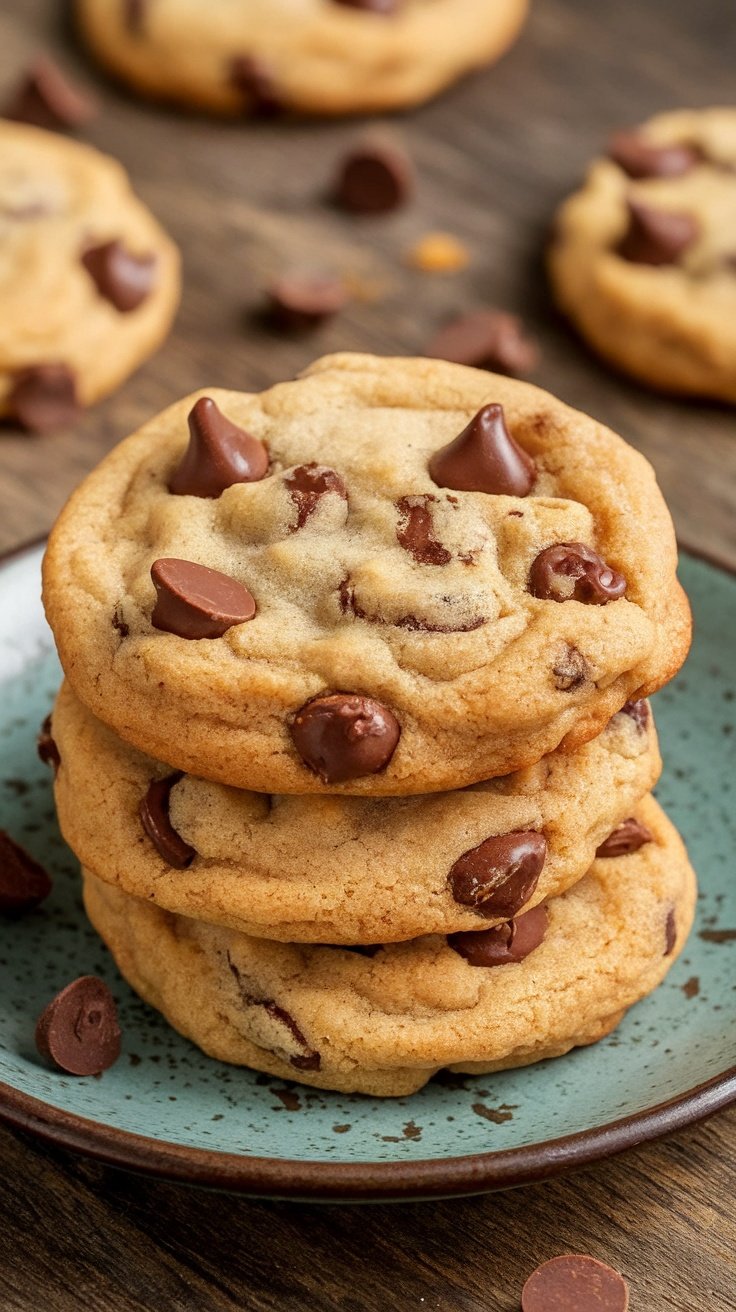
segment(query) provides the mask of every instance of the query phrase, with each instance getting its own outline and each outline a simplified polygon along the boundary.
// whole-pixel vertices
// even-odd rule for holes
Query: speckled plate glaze
[[[543,1178],[685,1125],[736,1100],[736,887],[732,872],[736,832],[736,673],[733,656],[736,621],[736,578],[696,558],[684,557],[681,574],[694,606],[697,637],[685,671],[655,702],[666,768],[659,796],[687,839],[702,884],[697,924],[685,953],[657,993],[636,1007],[609,1040],[555,1061],[490,1077],[437,1079],[410,1099],[386,1100],[323,1093],[215,1063],[176,1034],[128,990],[82,914],[76,864],[58,836],[49,775],[35,755],[36,729],[49,708],[60,673],[38,599],[41,546],[10,556],[0,567],[0,822],[55,874],[55,891],[43,908],[19,922],[0,923],[0,1117],[43,1138],[118,1166],[255,1195],[323,1199],[417,1198],[478,1192]],[[123,1058],[101,1078],[75,1079],[44,1069],[32,1044],[35,1019],[49,998],[70,979],[88,971],[105,977],[119,1001],[124,1039]]]

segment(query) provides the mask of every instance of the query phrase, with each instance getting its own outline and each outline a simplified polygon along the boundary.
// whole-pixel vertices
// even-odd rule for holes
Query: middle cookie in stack
[[[485,1069],[535,1060],[601,1036],[662,977],[687,936],[695,882],[678,837],[647,795],[660,772],[656,737],[645,697],[673,675],[687,652],[690,616],[675,576],[676,554],[671,523],[649,465],[615,435],[533,387],[442,363],[341,356],[318,362],[303,378],[258,396],[218,393],[176,405],[114,451],[71,500],[52,535],[43,575],[45,601],[67,678],[51,725],[60,756],[55,794],[64,833],[84,866],[89,913],[134,987],[212,1054],[326,1087],[401,1094],[446,1064]],[[369,1042],[383,996],[401,1045]],[[349,1000],[356,989],[371,1002],[365,1014]],[[499,1006],[506,1023],[505,1039],[490,1021]],[[443,996],[448,1015],[428,1026]]]

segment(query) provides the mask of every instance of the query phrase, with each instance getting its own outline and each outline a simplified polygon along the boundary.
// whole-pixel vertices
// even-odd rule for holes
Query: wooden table
[[[415,354],[448,314],[483,301],[521,312],[541,339],[544,358],[535,380],[611,424],[648,455],[656,467],[683,540],[736,565],[736,435],[732,411],[717,406],[669,402],[611,374],[577,342],[550,306],[538,252],[553,211],[612,128],[670,106],[727,103],[733,98],[736,35],[733,5],[726,0],[620,0],[607,6],[584,0],[536,0],[534,16],[521,42],[494,72],[476,77],[423,110],[392,123],[416,160],[420,181],[416,204],[384,220],[350,221],[323,201],[335,163],[359,124],[219,125],[144,108],[111,88],[102,88],[103,112],[86,136],[126,162],[140,192],[179,240],[185,255],[186,291],[176,331],[162,352],[115,396],[88,414],[73,433],[40,439],[5,433],[0,440],[0,549],[46,531],[67,492],[110,446],[171,400],[205,384],[256,389],[293,374],[316,354],[341,348]],[[253,1203],[129,1177],[0,1132],[0,1309],[27,1312],[246,1309],[253,1310],[513,1312],[524,1277],[539,1261],[565,1250],[589,1251],[619,1266],[632,1282],[632,1312],[722,1312],[735,1307],[736,1112],[562,1180],[487,1198],[401,1207],[329,1208]],[[309,341],[271,338],[252,321],[262,285],[269,274],[294,263],[336,266],[371,294]],[[59,51],[68,67],[93,79],[52,0],[0,0],[1,82],[6,85],[40,45]],[[474,257],[467,273],[443,278],[407,269],[401,257],[419,235],[440,228],[464,240]]]

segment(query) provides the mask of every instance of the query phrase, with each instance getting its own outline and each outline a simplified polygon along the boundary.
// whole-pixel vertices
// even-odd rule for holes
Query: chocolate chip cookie
[[[435,935],[380,948],[354,949],[269,942],[167,913],[145,900],[135,898],[86,874],[85,897],[88,913],[131,985],[179,1031],[215,1058],[324,1088],[389,1096],[407,1095],[421,1087],[441,1067],[477,1074],[529,1064],[601,1038],[616,1025],[627,1008],[659,984],[685,942],[692,921],[696,880],[678,834],[652,799],[644,799],[635,816],[649,838],[627,856],[601,856],[575,888],[499,928],[449,937]]]
[[[67,677],[82,701],[126,741],[175,769],[256,791],[399,795],[448,789],[517,770],[561,745],[573,749],[597,734],[627,700],[648,694],[676,672],[689,646],[689,610],[675,575],[676,553],[672,524],[648,462],[609,430],[528,384],[441,362],[342,355],[319,360],[299,379],[255,396],[216,391],[175,404],[112,452],[73,495],[52,533],[44,567],[44,601]]]
[[[607,156],[593,163],[583,188],[563,205],[557,219],[549,253],[549,268],[558,302],[593,347],[617,366],[646,383],[671,392],[707,396],[736,403],[736,109],[713,109],[662,114],[635,130],[618,132],[610,141]]]
[[[573,753],[556,752],[517,774],[454,792],[400,799],[269,795],[238,790],[177,773],[128,747],[89,713],[65,684],[54,709],[52,732],[61,760],[54,784],[62,834],[83,865],[103,879],[166,910],[263,937],[284,940],[367,944],[492,926],[565,890],[585,874],[601,843],[631,851],[639,836],[630,817],[643,796],[656,784],[661,765],[654,726],[644,702],[616,715],[598,738]]]
[[[527,0],[431,0],[285,0],[160,0],[75,0],[79,31],[103,66],[147,96],[228,115],[253,114],[265,116],[291,112],[330,115],[398,108],[423,102],[467,72],[497,59],[516,37],[527,11]]]
[[[71,423],[80,409],[112,391],[162,343],[178,305],[180,286],[178,250],[134,193],[120,164],[95,150],[34,127],[0,121],[0,294],[4,311],[0,325],[0,415],[32,431],[47,431]]]

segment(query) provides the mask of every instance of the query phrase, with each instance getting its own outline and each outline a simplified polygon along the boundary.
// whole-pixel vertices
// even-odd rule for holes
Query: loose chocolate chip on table
[[[693,216],[687,213],[658,209],[637,201],[629,201],[629,220],[628,227],[616,250],[618,255],[627,261],[655,266],[663,266],[675,263],[679,257],[698,237],[700,230],[698,222]]]
[[[629,1304],[628,1286],[620,1274],[605,1264],[589,1256],[568,1254],[555,1258],[541,1265],[529,1278],[523,1288],[521,1300],[522,1312],[627,1312]]]
[[[137,255],[131,252],[118,240],[112,240],[83,251],[81,261],[93,280],[100,295],[107,300],[122,314],[135,310],[147,299],[156,283],[156,256],[151,254]]]
[[[582,685],[588,677],[588,667],[585,659],[578,649],[569,645],[564,652],[558,657],[552,670],[556,689],[563,691],[573,691]]]
[[[7,916],[19,915],[36,907],[51,893],[52,881],[46,870],[4,831],[0,829],[0,914]]]
[[[203,498],[218,498],[226,488],[235,484],[259,481],[267,474],[269,466],[269,454],[264,444],[228,419],[211,398],[202,397],[195,404],[188,417],[190,440],[186,451],[169,484],[169,490],[176,495],[188,495]]]
[[[230,60],[229,79],[231,85],[244,99],[253,113],[262,117],[273,117],[283,112],[285,108],[283,97],[279,92],[272,72],[263,61],[254,56],[242,55]]]
[[[37,1022],[35,1038],[37,1048],[41,1056],[62,1071],[77,1076],[97,1075],[112,1066],[120,1056],[121,1038],[115,1002],[106,984],[96,976],[82,976],[61,990],[45,1009]]]
[[[539,354],[535,343],[524,334],[521,320],[516,316],[495,310],[481,309],[452,320],[432,338],[425,351],[428,357],[516,376],[527,374],[536,367]]]
[[[56,64],[45,55],[40,55],[30,65],[21,84],[17,87],[3,113],[6,118],[51,130],[59,128],[77,128],[89,121],[97,112],[97,105],[93,98],[76,88]]]
[[[620,598],[624,595],[627,585],[625,578],[611,567],[595,552],[584,544],[572,542],[555,544],[543,550],[532,563],[529,576],[529,591],[537,598],[559,602],[573,600],[589,604],[603,604]]]
[[[50,714],[45,717],[37,737],[37,752],[40,759],[43,763],[52,766],[56,775],[61,763],[60,751],[52,735],[52,718]]]
[[[74,373],[68,366],[58,363],[32,365],[17,372],[8,399],[9,414],[23,427],[32,432],[45,433],[68,426],[79,416],[80,410]]]
[[[528,495],[535,481],[536,471],[533,459],[519,445],[510,434],[506,426],[503,407],[497,404],[489,404],[482,408],[455,439],[432,456],[429,463],[429,473],[436,485],[456,490],[522,497]]]
[[[307,702],[296,714],[291,725],[291,733],[296,749],[306,766],[318,774],[324,783],[338,783],[376,773],[386,767],[394,754],[401,732],[398,721],[390,710],[374,699],[357,694],[340,692],[320,695]]]
[[[596,854],[597,858],[615,858],[634,853],[647,843],[653,841],[653,834],[644,824],[634,817],[629,817],[621,823],[597,849]]]
[[[448,945],[474,967],[490,967],[521,962],[542,943],[547,929],[548,915],[546,906],[541,904],[510,921],[484,931],[464,932],[448,935]]]
[[[347,502],[347,492],[343,479],[335,470],[315,463],[295,467],[286,474],[284,480],[289,490],[290,495],[297,509],[297,522],[292,531],[302,528],[316,509],[322,497],[333,492]]]
[[[623,706],[620,713],[626,715],[632,719],[640,731],[646,732],[648,726],[650,715],[650,708],[647,700],[645,698],[636,700],[629,700]]]
[[[186,639],[213,639],[221,636],[232,627],[252,619],[256,612],[255,600],[245,586],[228,575],[193,562],[174,558],[165,558],[155,561],[151,569],[151,577],[156,588],[157,598],[152,614],[152,623],[154,627]]]
[[[677,925],[675,908],[671,907],[668,911],[665,926],[665,948],[664,955],[667,956],[671,954],[674,949],[677,938]]]
[[[347,290],[342,280],[336,276],[294,272],[285,274],[272,282],[267,291],[268,299],[267,315],[270,321],[282,331],[295,333],[311,331],[343,309],[348,299]]]
[[[514,917],[536,889],[546,858],[548,844],[542,834],[532,830],[509,833],[490,837],[476,847],[464,853],[452,866],[448,879],[453,898],[459,904],[471,907],[487,917]]]
[[[648,141],[636,131],[621,131],[614,134],[609,144],[609,157],[633,179],[679,177],[691,171],[703,157],[696,148],[684,143],[676,143],[657,145]]]
[[[172,789],[182,777],[181,772],[175,772],[163,778],[151,781],[146,794],[139,807],[139,813],[143,828],[161,856],[171,866],[183,869],[190,865],[196,854],[195,849],[185,842],[173,827],[169,815],[170,795]]]
[[[397,538],[401,546],[412,555],[418,563],[441,566],[447,564],[451,559],[451,553],[434,537],[432,517],[429,507],[437,499],[431,495],[406,496],[399,499],[397,503],[400,519],[397,529]]]
[[[388,212],[407,202],[414,190],[414,175],[410,159],[397,144],[385,141],[375,141],[356,146],[347,156],[340,167],[335,187],[335,201],[344,209],[355,214],[374,214]]]

